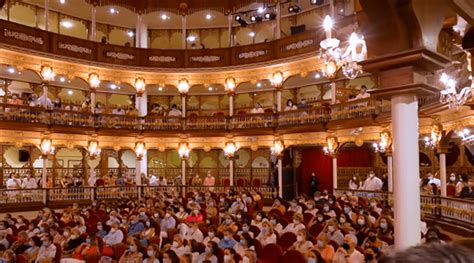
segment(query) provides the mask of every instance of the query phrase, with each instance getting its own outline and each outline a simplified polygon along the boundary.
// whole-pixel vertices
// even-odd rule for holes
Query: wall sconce
[[[224,155],[228,158],[233,158],[235,155],[236,150],[237,152],[237,148],[235,144],[236,143],[231,142],[227,142],[224,149]]]
[[[235,89],[236,85],[236,83],[235,78],[231,77],[227,77],[229,78],[226,78],[225,83],[225,90],[230,93],[233,93]]]
[[[98,88],[100,84],[100,80],[99,75],[95,73],[91,73],[90,75],[89,73],[88,83],[89,81],[90,88],[95,89],[97,89]]]
[[[284,79],[283,73],[280,71],[276,71],[278,72],[273,73],[271,81],[273,86],[277,88],[281,87],[283,83]]]
[[[45,65],[46,66],[42,66],[40,74],[43,79],[44,82],[49,82],[54,81],[55,77],[55,74],[53,68],[49,66]]]
[[[185,159],[189,158],[190,152],[190,151],[189,147],[187,143],[180,143],[178,147],[178,155],[179,155],[181,159]]]
[[[333,156],[337,154],[337,149],[338,151],[339,144],[336,137],[332,136],[328,137],[327,137],[326,141],[327,143],[325,147],[323,149],[325,155]]]
[[[140,98],[145,91],[146,85],[144,78],[137,78],[135,81],[134,85],[137,93],[138,98],[139,96]]]
[[[278,141],[274,141],[273,145],[270,149],[272,155],[277,156],[277,157],[282,156],[284,149],[284,145],[282,141],[276,140]]]
[[[55,151],[55,147],[52,144],[52,140],[48,138],[43,138],[40,143],[40,147],[39,147],[43,156],[53,155]]]
[[[179,79],[178,85],[178,89],[179,93],[183,94],[187,94],[190,88],[189,83],[187,79],[181,79],[180,81]]]
[[[101,151],[100,147],[99,149],[99,144],[97,140],[90,140],[87,147],[88,154],[89,152],[90,159],[94,159],[98,156],[100,155]]]
[[[147,151],[144,142],[136,142],[135,145],[134,150],[136,154],[138,160],[142,160]]]
[[[442,126],[438,124],[439,125],[433,125],[429,137],[427,135],[424,139],[425,145],[426,148],[430,148],[431,149],[437,147],[442,137]]]

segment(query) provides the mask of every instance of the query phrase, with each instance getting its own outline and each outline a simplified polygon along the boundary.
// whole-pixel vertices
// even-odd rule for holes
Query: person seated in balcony
[[[374,171],[370,171],[367,178],[364,183],[362,187],[363,190],[372,191],[379,191],[382,189],[383,183],[381,179],[380,179],[376,176]]]
[[[295,105],[294,105],[293,101],[290,99],[288,100],[287,101],[286,106],[284,110],[285,111],[291,111],[296,110],[299,108]]]
[[[471,176],[468,180],[468,185],[462,188],[460,195],[461,198],[474,198],[474,178]]]
[[[152,110],[151,110],[149,115],[163,116],[164,115],[164,111],[163,107],[159,104],[154,104]]]
[[[300,109],[310,108],[312,106],[307,103],[305,98],[302,98],[298,106],[299,110]]]
[[[192,178],[191,185],[194,186],[201,186],[202,184],[202,180],[200,176],[198,175],[200,174],[194,174],[196,175]]]
[[[203,184],[204,186],[208,186],[209,187],[208,189],[209,191],[213,191],[214,190],[213,187],[215,184],[215,178],[212,174],[210,170],[209,172],[208,170],[206,178],[204,180]]]
[[[136,108],[132,105],[130,105],[126,113],[127,116],[138,116],[138,112]]]
[[[167,186],[168,184],[166,178],[163,177],[165,176],[160,176],[158,180],[158,185],[161,186]]]
[[[89,112],[91,108],[91,101],[90,97],[86,97],[84,102],[82,103],[81,107],[81,111],[85,112]]]
[[[7,189],[21,189],[21,182],[18,177],[18,174],[12,173],[11,173],[8,180],[7,179],[6,185]]]
[[[264,110],[261,104],[260,103],[256,103],[255,107],[249,112],[252,114],[263,114],[264,112]]]
[[[103,112],[103,104],[99,102],[96,102],[95,108],[94,111],[95,114],[102,114]]]
[[[36,99],[36,105],[34,106],[43,106],[48,109],[52,109],[53,108],[53,104],[51,100],[51,99],[44,95],[42,95],[42,96]],[[32,95],[33,98],[33,95],[37,95],[35,94]]]
[[[57,98],[56,98],[53,104],[53,109],[57,110],[61,110],[63,106],[62,103],[61,99],[59,97]]]
[[[20,98],[19,100],[18,94],[14,93],[13,92],[11,99],[9,100],[9,104],[18,105],[23,105],[23,102]]]
[[[108,44],[109,43],[106,37],[104,35],[101,39],[101,43],[104,44]]]
[[[355,100],[366,99],[366,98],[370,98],[370,94],[368,93],[367,92],[367,87],[364,85],[362,85],[360,89],[359,93],[355,98]]]
[[[117,108],[113,109],[112,114],[117,115],[125,115],[125,110],[121,107],[123,106],[118,105],[120,106],[117,106]]]
[[[180,117],[182,114],[182,112],[178,109],[176,104],[173,104],[170,111],[168,112],[168,116],[171,117]]]
[[[158,180],[156,176],[152,174],[150,177],[149,181],[149,185],[152,186],[158,186],[159,184],[158,185]]]
[[[27,105],[31,107],[35,107],[41,105],[38,100],[38,95],[34,93],[30,95],[27,99]]]

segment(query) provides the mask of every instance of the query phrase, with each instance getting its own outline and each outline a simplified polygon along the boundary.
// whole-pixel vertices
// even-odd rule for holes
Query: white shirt
[[[207,245],[208,242],[212,241],[216,243],[219,243],[220,239],[219,238],[215,236],[211,238],[212,237],[207,236],[206,239],[205,237],[202,243],[205,245]]]
[[[158,186],[158,182],[156,176],[152,175],[150,178],[149,183],[150,186]]]
[[[263,108],[254,108],[251,110],[251,114],[259,114],[264,113],[264,112]]]
[[[434,178],[430,179],[429,184],[431,185],[432,183],[436,185],[438,187],[442,186],[441,185],[441,183],[440,179],[432,177]]]
[[[287,105],[284,110],[284,111],[288,111],[297,110],[297,106],[295,105],[289,106]]]
[[[382,180],[375,176],[371,177],[369,176],[365,181],[363,186],[362,188],[363,190],[374,191],[378,191],[382,189],[383,184]]]
[[[370,98],[370,94],[369,93],[365,93],[363,94],[359,93],[355,98],[356,100]]]
[[[296,224],[294,223],[290,223],[283,229],[282,234],[287,232],[291,232],[295,233],[300,230],[305,229],[305,226],[301,223]]]
[[[21,182],[19,180],[14,178],[9,178],[11,179],[8,179],[6,183],[7,189],[20,189],[21,187]]]
[[[115,232],[110,231],[103,239],[106,245],[110,246],[115,245],[121,243],[123,239],[123,235],[122,231],[118,229],[119,230],[113,231]]]
[[[182,245],[183,246],[177,247],[179,248],[172,247],[171,250],[173,250],[177,255],[179,257],[184,256],[182,255],[190,253],[190,247]]]
[[[41,248],[39,250],[38,255],[35,262],[43,262],[46,258],[54,259],[54,258],[56,254],[56,246],[53,244],[51,244],[51,245],[47,247],[41,246]]]
[[[175,117],[181,116],[182,114],[180,110],[176,109],[171,109],[173,110],[169,111],[168,116]]]
[[[334,262],[339,262],[356,263],[360,263],[364,262],[365,256],[356,249],[354,249],[354,250],[346,259],[344,254],[338,251],[337,250],[334,256],[333,261]]]
[[[23,181],[23,185],[22,183],[23,188],[28,189],[36,189],[37,187],[37,183],[35,179],[36,178],[24,178]]]
[[[184,239],[189,240],[196,240],[196,241],[201,243],[202,242],[204,238],[202,233],[199,229],[193,230],[192,228],[188,228],[184,235]]]

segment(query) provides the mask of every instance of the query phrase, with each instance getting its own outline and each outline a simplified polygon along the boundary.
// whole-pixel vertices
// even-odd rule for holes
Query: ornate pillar
[[[234,15],[230,14],[228,16],[228,46],[231,47],[233,46],[233,34],[232,30],[233,16]]]
[[[49,0],[45,0],[44,7],[44,15],[45,25],[45,29],[43,30],[48,31],[49,29]]]
[[[90,30],[89,39],[91,41],[96,41],[96,36],[97,28],[96,19],[97,7],[97,3],[95,2],[93,2],[91,6],[91,26]]]
[[[276,17],[275,21],[274,36],[274,40],[282,38],[281,37],[281,4],[279,0],[276,4]]]
[[[186,25],[187,21],[186,14],[182,14],[182,49],[186,49],[187,47],[187,36]]]

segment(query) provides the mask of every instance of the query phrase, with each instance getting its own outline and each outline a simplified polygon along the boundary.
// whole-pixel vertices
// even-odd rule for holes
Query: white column
[[[135,181],[136,185],[141,185],[142,183],[141,179],[141,175],[143,172],[146,176],[147,174],[147,154],[145,154],[140,161],[137,157],[136,162],[135,173],[136,171],[135,177]]]
[[[137,14],[137,18],[135,30],[135,47],[139,48],[140,46],[141,48],[141,36],[140,38],[141,32],[141,21],[142,19],[141,14]]]
[[[230,94],[228,95],[229,97],[229,115],[231,118],[234,114],[234,94]]]
[[[140,96],[138,96],[137,95],[135,104],[138,114],[139,117],[142,117],[147,115],[147,93],[146,91]]]
[[[447,195],[447,187],[446,182],[447,184],[446,175],[446,154],[444,153],[440,153],[439,156],[440,168],[440,172],[441,190],[441,195],[442,197],[446,197]]]
[[[97,31],[96,22],[96,7],[97,6],[93,5],[91,7],[91,30],[89,36],[89,40],[92,41],[96,41],[96,29]]]
[[[47,188],[47,156],[45,155],[43,155],[42,164],[42,186],[43,188]]]
[[[229,160],[229,178],[231,188],[233,185],[234,187],[234,160],[235,159],[231,158]]]
[[[395,249],[402,250],[420,244],[421,239],[420,214],[419,166],[418,127],[418,104],[416,95],[405,94],[392,97],[391,103],[393,138],[393,156],[394,178],[394,212],[395,234],[394,238],[395,242]]]
[[[391,155],[387,156],[387,172],[388,190],[389,192],[393,192],[393,160]]]
[[[43,95],[42,106],[46,108],[47,108],[48,104],[47,105],[48,91],[48,85],[47,83],[43,83],[43,92],[42,97]]]
[[[186,193],[186,189],[185,186],[187,185],[186,182],[186,160],[184,159],[182,159],[181,164],[181,180],[182,190],[182,194],[184,197]]]
[[[43,30],[48,31],[49,29],[49,0],[45,0],[44,9],[44,15],[45,25],[45,29]]]
[[[333,157],[332,160],[332,168],[333,184],[333,189],[337,189],[338,187],[338,180],[337,175],[338,177],[337,162],[337,157]]]
[[[331,104],[335,104],[336,102],[336,84],[335,82],[331,82],[330,87],[331,85]]]
[[[136,37],[135,35],[136,43],[136,47],[139,48],[148,48],[148,29],[147,24],[143,21],[143,17],[142,15],[138,15],[137,17],[136,32]]]
[[[283,196],[283,186],[282,169],[282,158],[280,157],[278,157],[278,161],[277,166],[278,170],[278,197],[282,198]]]
[[[281,37],[281,6],[280,2],[277,2],[276,7],[276,14],[275,25],[274,36],[274,40],[276,39],[280,39]]]
[[[182,101],[182,118],[185,118],[186,116],[186,95],[182,94],[184,95],[181,95]]]
[[[182,15],[182,48],[185,49],[187,48],[187,44],[186,37],[187,39],[186,26],[186,16],[184,15]]]
[[[233,19],[233,16],[234,15],[230,14],[228,16],[228,46],[231,47],[233,46],[232,28]]]
[[[277,112],[281,112],[282,110],[282,92],[279,88],[277,91]]]
[[[90,96],[91,102],[91,113],[95,113],[96,99],[96,94],[95,90],[91,90]]]

